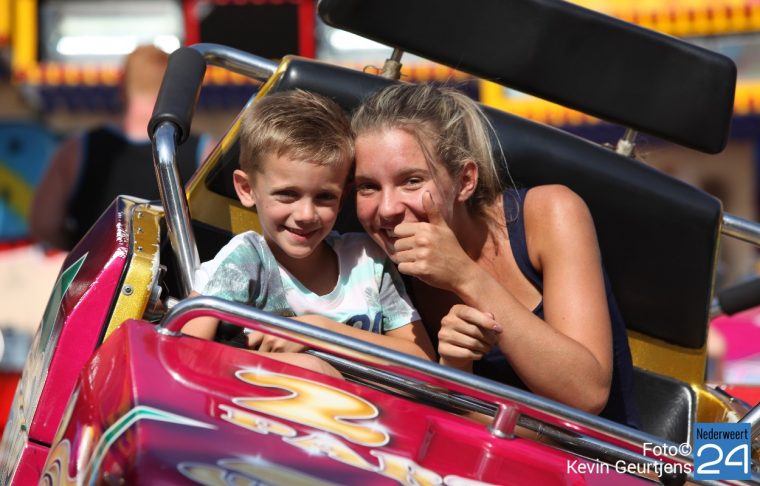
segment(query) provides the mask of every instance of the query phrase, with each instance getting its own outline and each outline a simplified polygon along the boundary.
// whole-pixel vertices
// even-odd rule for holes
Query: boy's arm
[[[325,317],[317,315],[305,315],[293,318],[294,319],[348,336],[428,360],[434,360],[435,356],[432,345],[421,321],[415,321],[409,324],[397,328],[384,334],[373,333],[333,321]]]
[[[207,316],[203,316],[191,320],[183,326],[182,331],[185,334],[209,340],[213,340],[219,323],[219,320],[213,317]],[[197,291],[192,291],[188,297],[195,297],[201,295]]]

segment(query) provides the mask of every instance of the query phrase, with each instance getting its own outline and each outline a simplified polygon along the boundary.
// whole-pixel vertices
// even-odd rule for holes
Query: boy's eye
[[[335,201],[339,199],[339,195],[332,193],[322,193],[317,195],[317,199],[320,201],[326,202],[330,202]]]
[[[298,198],[298,194],[294,191],[285,190],[283,191],[278,191],[273,194],[276,199],[282,201],[286,202],[288,201],[292,201]]]

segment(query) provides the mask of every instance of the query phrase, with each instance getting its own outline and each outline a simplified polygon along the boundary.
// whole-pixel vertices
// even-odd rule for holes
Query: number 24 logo
[[[721,470],[709,467],[720,463],[725,466],[741,466],[746,475],[749,471],[749,448],[747,444],[738,445],[732,449],[726,454],[725,461],[721,462],[723,458],[723,451],[717,444],[708,443],[701,446],[696,452],[696,458],[703,458],[703,454],[709,449],[714,449],[717,453],[717,457],[713,460],[702,463],[697,469],[697,474],[714,475],[721,474]],[[742,453],[741,460],[733,460],[737,453]]]

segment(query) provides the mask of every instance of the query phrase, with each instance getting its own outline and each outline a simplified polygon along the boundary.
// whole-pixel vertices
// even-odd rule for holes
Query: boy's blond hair
[[[339,166],[353,162],[354,155],[353,139],[349,121],[346,115],[337,103],[323,96],[300,90],[292,90],[266,95],[251,106],[243,115],[241,124],[240,145],[240,166],[249,176],[261,171],[262,159],[267,155],[286,156],[296,160],[330,166]]]

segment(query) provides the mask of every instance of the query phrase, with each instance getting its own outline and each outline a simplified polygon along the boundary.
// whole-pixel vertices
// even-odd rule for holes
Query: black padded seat
[[[634,392],[640,414],[642,430],[677,444],[688,442],[690,438],[690,431],[696,408],[696,400],[694,391],[687,383],[637,368],[634,371]]]
[[[591,115],[709,153],[719,153],[727,143],[733,108],[737,68],[730,58],[672,37],[581,7],[570,2],[538,0],[480,0],[475,9],[470,3],[456,0],[323,0],[319,4],[319,14],[327,24],[475,75]]]
[[[503,112],[487,108],[486,112],[492,122],[509,167],[502,175],[509,185],[513,178],[518,185],[528,187],[543,184],[564,184],[580,195],[588,204],[595,222],[604,264],[628,329],[686,348],[700,350],[705,344],[709,308],[722,212],[720,201],[700,190],[643,164],[571,134]],[[694,394],[685,383],[641,370],[635,370],[636,395],[642,412],[643,431],[677,442],[685,440],[694,412]],[[349,112],[368,94],[395,81],[306,59],[290,58],[288,67],[272,89],[278,91],[298,88],[323,94],[332,98]],[[231,173],[237,166],[237,147],[234,143],[215,173],[205,181],[209,189],[232,198],[236,197],[231,184]],[[348,197],[336,227],[339,231],[362,230],[355,217],[354,198]]]
[[[628,328],[673,344],[699,350],[705,343],[722,210],[720,201],[701,190],[636,161],[566,132],[500,111],[488,108],[487,112],[508,162],[509,172],[518,185],[529,187],[542,184],[564,184],[580,195],[589,206],[595,222],[604,263]],[[277,91],[298,88],[317,92],[331,97],[349,112],[369,93],[393,82],[373,75],[305,59],[294,58],[273,89]],[[353,221],[340,223],[342,228],[358,228],[348,207],[344,214]],[[506,183],[511,183],[504,172]]]

